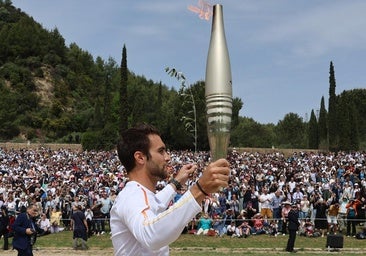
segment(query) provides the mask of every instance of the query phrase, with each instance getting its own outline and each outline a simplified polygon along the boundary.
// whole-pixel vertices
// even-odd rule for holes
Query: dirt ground
[[[58,249],[52,248],[41,248],[33,251],[34,256],[51,256],[49,255],[58,256],[75,256],[73,255],[84,256],[113,256],[113,249],[111,248],[100,250],[102,249],[94,249],[92,248],[86,251],[80,250],[74,250],[71,248],[56,248]],[[16,256],[18,251],[14,250],[10,250],[4,251],[0,249],[0,255],[9,256]]]

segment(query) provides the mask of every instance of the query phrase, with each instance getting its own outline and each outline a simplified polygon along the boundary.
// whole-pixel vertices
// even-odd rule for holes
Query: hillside
[[[30,141],[36,143],[82,143],[84,148],[95,149],[113,148],[117,140],[121,117],[126,118],[129,125],[141,122],[146,122],[157,126],[169,147],[176,149],[193,149],[204,150],[209,149],[207,138],[205,97],[204,92],[205,83],[201,81],[186,86],[183,91],[178,91],[127,70],[128,82],[123,86],[121,80],[121,66],[113,59],[104,60],[99,57],[94,58],[88,51],[82,49],[75,43],[65,46],[65,40],[56,27],[49,31],[28,15],[13,5],[10,0],[0,0],[0,142],[23,142]],[[297,114],[290,112],[276,124],[260,124],[253,119],[239,116],[239,112],[244,104],[241,99],[233,98],[233,108],[231,142],[231,147],[294,148],[317,148],[310,145],[310,140],[321,149],[327,148],[323,141],[319,141],[320,116],[313,115],[310,121],[304,120]],[[366,149],[366,89],[355,89],[336,95],[337,111],[336,116],[338,133],[336,137],[335,145],[338,150],[351,150]],[[127,99],[120,100],[120,89],[127,87]],[[327,129],[327,112],[324,108],[323,123],[323,130]],[[194,95],[194,101],[190,101],[182,95]],[[193,117],[193,106],[197,116]],[[121,41],[121,53],[124,46]],[[198,134],[192,134],[193,129]]]

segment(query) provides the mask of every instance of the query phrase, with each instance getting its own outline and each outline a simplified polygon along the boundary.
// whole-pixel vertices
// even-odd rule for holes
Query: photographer
[[[15,221],[13,225],[14,236],[13,241],[13,246],[18,252],[18,256],[33,256],[32,248],[36,240],[37,232],[41,232],[40,228],[35,224],[35,219],[38,215],[38,208],[35,204],[30,204],[27,208],[25,212],[19,214]]]

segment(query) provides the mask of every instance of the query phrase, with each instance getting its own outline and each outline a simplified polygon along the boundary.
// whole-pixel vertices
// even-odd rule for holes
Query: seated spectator
[[[200,234],[207,235],[208,231],[211,229],[212,225],[212,220],[207,213],[204,213],[202,217],[199,219],[198,224],[198,229],[196,233],[196,235],[202,235]]]
[[[226,233],[228,236],[235,237],[240,237],[240,232],[238,228],[236,226],[235,221],[231,221],[231,222],[226,228]]]
[[[220,215],[216,214],[213,217],[213,222],[212,227],[220,237],[224,235],[226,231],[225,224],[224,220],[222,219]]]
[[[251,233],[251,229],[252,227],[250,226],[248,221],[246,220],[245,219],[239,227],[238,226],[240,238],[241,237],[247,238]]]
[[[50,221],[47,217],[46,214],[42,213],[41,216],[41,217],[37,224],[38,224],[39,228],[42,230],[39,234],[39,236],[42,236],[47,235],[51,233],[50,231],[51,225]]]
[[[257,234],[257,235],[261,234],[265,234],[266,233],[264,229],[264,221],[260,213],[258,213],[253,217],[253,221],[252,234]]]
[[[57,233],[61,231],[62,231],[63,228],[60,227],[60,225],[62,214],[58,207],[54,207],[51,212],[50,221],[51,225],[50,232],[53,233]]]
[[[307,237],[313,237],[314,235],[314,226],[313,222],[311,222],[310,218],[307,218],[304,223],[303,230],[303,235]]]

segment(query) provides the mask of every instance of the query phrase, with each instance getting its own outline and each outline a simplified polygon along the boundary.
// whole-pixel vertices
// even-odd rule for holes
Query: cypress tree
[[[328,141],[327,139],[328,137],[327,132],[328,134],[327,127],[327,111],[325,107],[325,104],[324,95],[321,99],[319,114],[318,119],[318,132],[319,148],[321,149],[328,150]]]
[[[119,130],[120,134],[125,130],[128,129],[128,117],[129,113],[128,102],[128,94],[127,87],[128,79],[127,58],[127,54],[126,47],[124,44],[122,52],[121,68],[120,69],[121,75],[120,88],[119,93],[120,91],[120,126]]]
[[[328,116],[328,140],[329,150],[331,151],[335,151],[338,149],[337,128],[337,104],[335,90],[336,92],[336,82],[335,78],[334,67],[332,62],[330,62],[329,81],[329,95]]]
[[[312,110],[308,126],[308,145],[310,149],[318,149],[319,143],[318,125],[314,111],[315,110]]]

